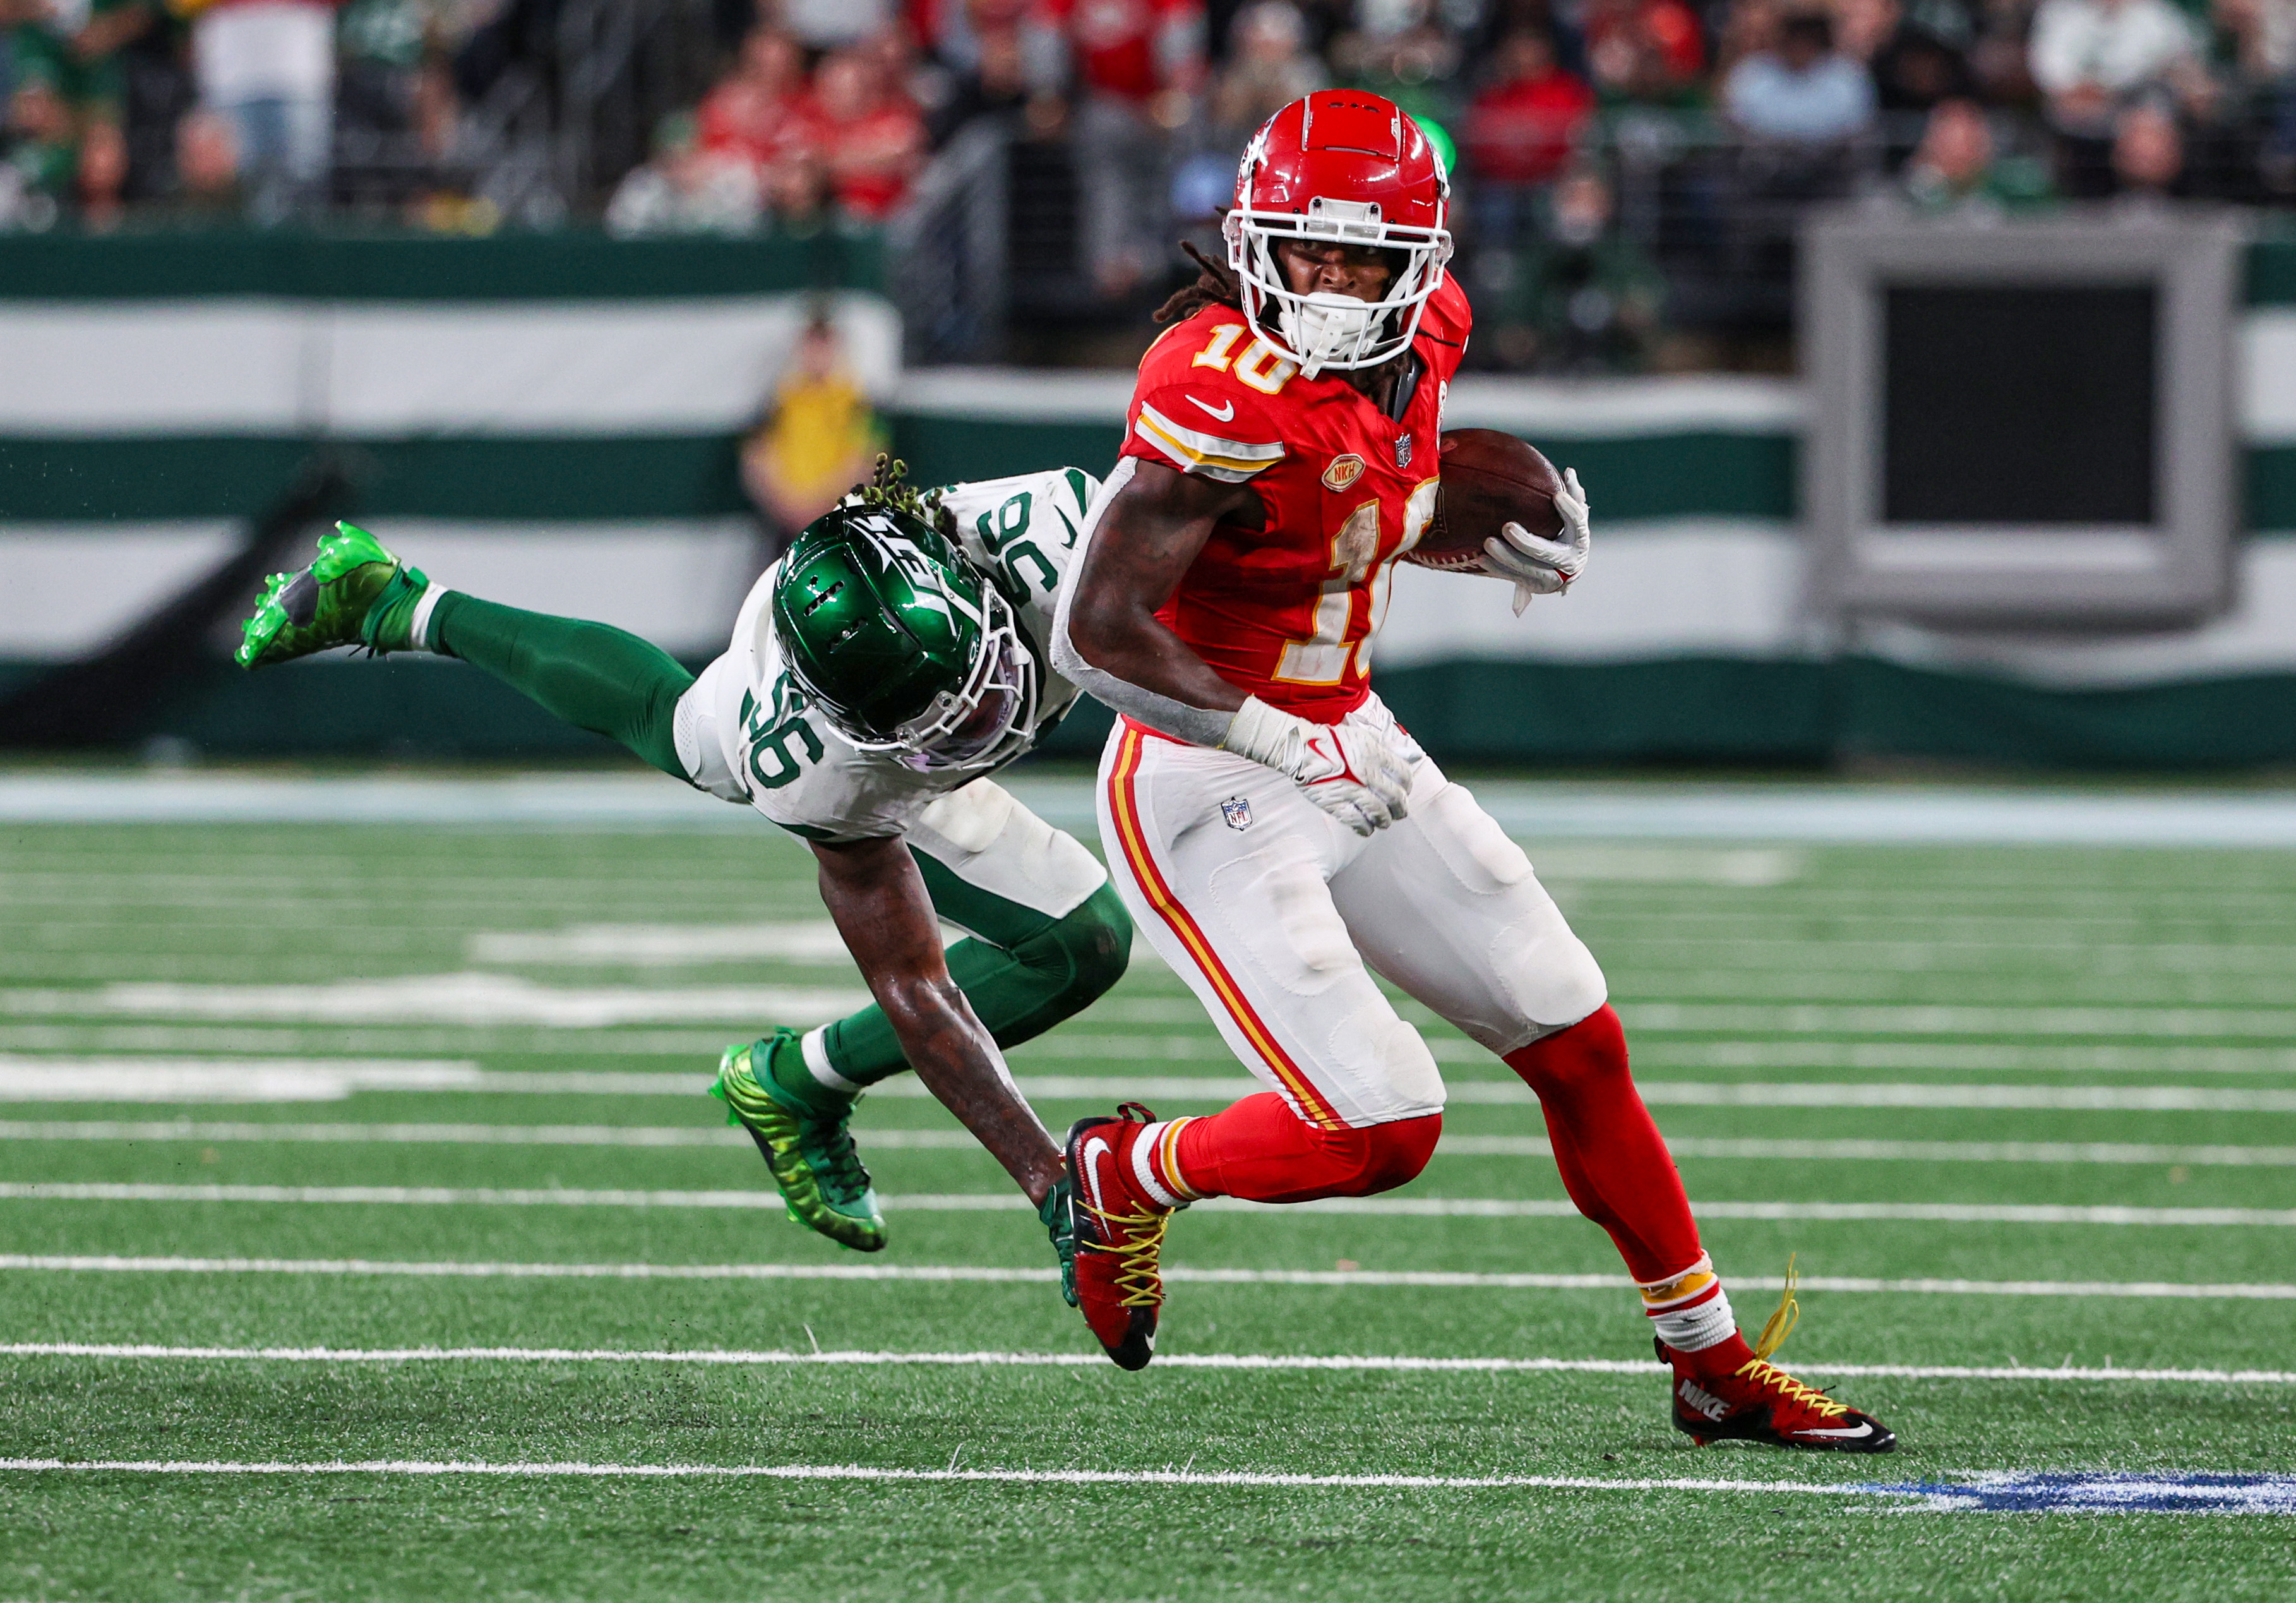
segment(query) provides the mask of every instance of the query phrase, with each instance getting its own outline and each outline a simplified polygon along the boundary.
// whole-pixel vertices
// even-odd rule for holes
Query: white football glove
[[[1365,719],[1351,719],[1338,726],[1321,725],[1279,710],[1253,696],[1236,713],[1221,747],[1261,763],[1298,781],[1311,802],[1359,835],[1366,836],[1406,816],[1413,764],[1396,732]]]
[[[1591,551],[1590,505],[1573,469],[1564,471],[1564,489],[1553,498],[1563,525],[1559,538],[1548,538],[1532,534],[1520,523],[1509,522],[1502,526],[1502,537],[1486,539],[1482,564],[1488,573],[1515,582],[1514,613],[1519,616],[1535,596],[1560,594],[1583,572]]]

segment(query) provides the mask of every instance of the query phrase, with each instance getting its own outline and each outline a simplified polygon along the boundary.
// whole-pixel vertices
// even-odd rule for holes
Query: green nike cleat
[[[409,568],[367,532],[348,523],[338,523],[334,532],[321,538],[314,563],[298,572],[273,574],[255,612],[244,622],[236,660],[247,669],[274,665],[337,646],[364,645],[378,654],[410,649],[413,612],[429,581],[420,571]]]
[[[775,1053],[800,1050],[799,1032],[784,1028],[763,1040],[727,1048],[710,1092],[728,1105],[728,1122],[739,1124],[751,1135],[782,1192],[791,1219],[848,1247],[865,1252],[881,1251],[886,1241],[885,1225],[866,1170],[860,1162],[848,1129],[850,1104],[831,1115],[804,1108],[773,1080],[770,1066]],[[753,1059],[761,1048],[765,1055],[763,1065]]]
[[[1065,1175],[1055,1182],[1039,1209],[1039,1219],[1046,1226],[1060,1267],[1062,1298],[1070,1308],[1078,1307],[1075,1267],[1076,1240],[1073,1191],[1070,1180]]]

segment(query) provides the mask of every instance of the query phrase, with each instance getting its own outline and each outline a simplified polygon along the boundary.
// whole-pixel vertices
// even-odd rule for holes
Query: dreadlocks
[[[947,511],[938,490],[921,492],[905,481],[907,470],[906,462],[882,452],[876,457],[871,480],[848,494],[865,506],[878,506],[909,516],[947,536],[954,536],[955,529],[953,514]]]
[[[1201,272],[1194,283],[1173,294],[1152,316],[1159,325],[1180,322],[1209,306],[1222,306],[1242,310],[1241,289],[1233,270],[1201,253],[1193,243],[1182,241],[1180,249],[1199,266]]]

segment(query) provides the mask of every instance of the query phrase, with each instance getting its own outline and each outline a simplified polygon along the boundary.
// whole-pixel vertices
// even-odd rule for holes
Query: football
[[[1553,498],[1562,488],[1559,473],[1544,455],[1522,440],[1494,429],[1462,429],[1444,432],[1440,441],[1439,481],[1434,518],[1419,542],[1402,560],[1444,571],[1480,571],[1485,539],[1496,537],[1503,522],[1516,522],[1533,533],[1552,538],[1563,526]]]

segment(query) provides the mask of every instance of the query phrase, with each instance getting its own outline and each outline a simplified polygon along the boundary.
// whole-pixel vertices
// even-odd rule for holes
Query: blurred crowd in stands
[[[1454,156],[1461,271],[1495,335],[1482,357],[1506,366],[1612,369],[1667,362],[1660,328],[1782,316],[1792,218],[1811,201],[1862,198],[1934,213],[2013,210],[2075,199],[2148,207],[2168,197],[2296,206],[2296,0],[702,0],[715,71],[652,127],[652,155],[568,201],[622,232],[863,229],[896,216],[939,152],[985,130],[1014,152],[1015,187],[1060,171],[1077,281],[1104,311],[1142,304],[1175,273],[1175,235],[1210,242],[1250,132],[1283,102],[1318,86],[1362,86],[1401,102]],[[345,201],[344,176],[377,141],[414,155],[385,204],[414,224],[480,230],[496,223],[450,170],[471,106],[520,51],[583,0],[0,0],[1,226],[293,218]]]

